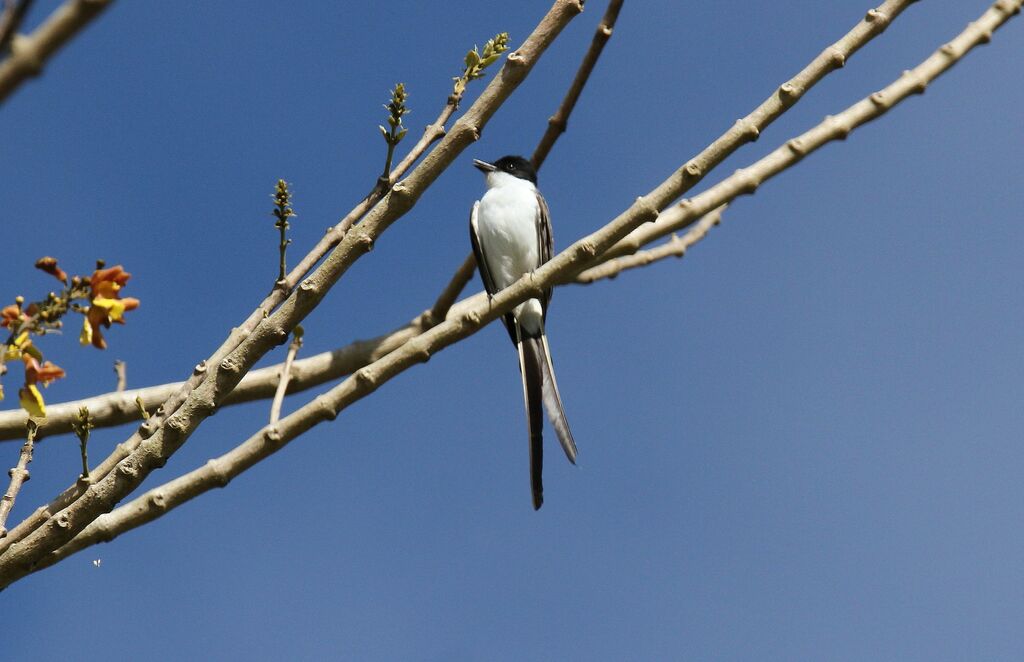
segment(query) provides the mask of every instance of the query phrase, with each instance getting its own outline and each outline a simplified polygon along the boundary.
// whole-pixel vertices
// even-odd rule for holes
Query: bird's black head
[[[530,161],[520,156],[508,155],[510,156],[503,156],[492,164],[475,159],[474,164],[477,168],[486,173],[496,171],[507,173],[515,177],[529,181],[536,185],[537,181],[537,174],[536,170]]]

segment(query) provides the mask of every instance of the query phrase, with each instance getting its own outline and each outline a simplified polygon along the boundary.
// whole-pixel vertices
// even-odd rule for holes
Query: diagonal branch
[[[675,234],[666,242],[650,250],[638,251],[630,255],[608,259],[579,273],[573,282],[577,284],[589,284],[604,279],[613,279],[624,271],[645,266],[670,257],[682,258],[688,249],[703,239],[713,227],[719,224],[722,214],[728,205],[723,205],[702,217],[681,237]],[[608,256],[606,252],[602,257]]]
[[[0,63],[0,104],[26,79],[40,74],[49,58],[90,22],[111,4],[112,0],[66,0],[45,22],[29,35],[10,34],[11,55]]]
[[[534,151],[531,160],[535,168],[539,170],[560,135],[566,131],[569,118],[602,52],[605,45],[611,36],[624,0],[610,0],[606,11],[599,24],[588,50],[583,59],[571,85],[558,109],[548,122],[548,127]]]
[[[453,307],[449,319],[365,368],[280,421],[277,426],[267,426],[228,453],[200,468],[146,493],[93,522],[72,541],[46,557],[35,568],[11,573],[0,558],[0,579],[5,585],[29,572],[51,565],[88,546],[105,541],[162,515],[182,503],[212,488],[225,485],[235,476],[321,422],[334,419],[341,410],[368,395],[395,376],[447,346],[470,335],[526,299],[536,296],[545,288],[568,277],[595,252],[611,246],[645,218],[642,200],[597,232],[577,242],[535,272],[524,277],[490,299],[479,294]],[[852,130],[880,116],[911,95],[923,93],[927,85],[975,47],[990,40],[993,31],[1019,11],[1024,0],[999,0],[979,19],[911,71],[905,72],[898,80],[788,142],[745,169],[740,170],[704,192],[673,207],[669,214],[682,218],[696,218],[709,213],[741,195],[752,194],[757,186],[799,162],[803,157],[830,142],[844,139]]]
[[[490,118],[526,77],[538,59],[571,20],[583,10],[579,0],[556,0],[551,9],[519,49],[508,56],[504,65],[473,105],[431,152],[403,181],[397,183],[358,225],[353,228],[312,274],[301,282],[276,311],[265,319],[222,361],[197,367],[202,374],[201,382],[190,392],[180,408],[167,418],[105,477],[93,483],[69,505],[13,544],[4,544],[0,564],[0,582],[7,582],[28,572],[48,552],[65,543],[97,517],[106,512],[134,490],[151,471],[162,466],[187,439],[203,420],[213,413],[256,361],[281,342],[318,305],[329,290],[390,226],[411,209],[422,194],[468,145],[475,141]]]
[[[8,472],[11,479],[8,489],[0,499],[0,539],[7,535],[5,525],[23,483],[29,480],[28,464],[32,462],[36,428],[36,424],[31,418],[26,427],[27,433],[25,442],[21,448],[17,465]]]

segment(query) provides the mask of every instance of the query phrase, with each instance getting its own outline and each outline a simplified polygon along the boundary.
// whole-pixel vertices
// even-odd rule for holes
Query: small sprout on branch
[[[407,133],[407,128],[403,126],[402,117],[412,111],[405,105],[408,96],[403,83],[397,83],[390,93],[391,97],[390,102],[383,107],[388,111],[388,121],[389,129],[380,124],[378,128],[387,144],[387,152],[385,165],[382,173],[378,179],[378,188],[383,191],[388,187],[395,148]]]
[[[286,279],[287,270],[286,263],[286,250],[291,241],[286,235],[287,231],[290,226],[288,219],[296,215],[291,205],[291,193],[285,180],[279,179],[272,197],[275,203],[275,208],[272,213],[276,219],[274,225],[280,231],[280,242],[279,246],[280,256],[278,285],[283,285]]]
[[[478,52],[477,47],[467,52],[464,62],[464,67],[462,75],[454,78],[453,92],[448,101],[457,108],[469,81],[475,80],[483,77],[485,69],[497,61],[504,52],[508,50],[509,36],[507,32],[502,32],[486,42],[482,52]]]
[[[82,473],[79,479],[87,480],[89,476],[87,446],[91,430],[95,427],[88,407],[83,406],[79,410],[72,424],[73,433],[79,438],[82,463]]]
[[[146,410],[143,402],[141,396],[136,396],[135,403],[140,413],[142,420],[149,421],[150,415]]]

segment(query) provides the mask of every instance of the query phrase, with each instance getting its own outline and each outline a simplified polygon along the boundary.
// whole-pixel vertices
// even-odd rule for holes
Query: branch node
[[[837,68],[841,68],[845,66],[846,62],[846,55],[842,51],[837,48],[832,48],[830,54],[830,60],[833,65]]]
[[[659,217],[659,209],[652,203],[651,203],[647,196],[638,196],[634,202],[633,207],[637,209],[643,223],[653,222]]]
[[[152,420],[147,420],[140,425],[138,429],[139,435],[144,439],[148,439],[154,432],[154,424]]]
[[[10,50],[13,58],[16,58],[22,70],[29,76],[37,76],[42,72],[44,64],[41,56],[32,39],[22,34],[17,34],[12,37],[10,44]]]
[[[518,50],[509,54],[506,58],[507,67],[522,67],[526,65],[526,59]]]
[[[229,484],[230,478],[223,470],[222,463],[215,459],[211,459],[207,461],[206,465],[209,469],[215,483],[217,487],[224,488]]]
[[[354,239],[355,244],[363,250],[363,251],[368,252],[372,251],[374,244],[374,238],[364,231],[360,231],[355,234]]]
[[[69,515],[65,512],[60,512],[53,520],[53,524],[58,528],[62,529],[66,529],[70,527],[70,519]]]
[[[579,255],[588,261],[597,255],[597,245],[592,241],[587,240],[579,242]]]
[[[1011,16],[1015,15],[1021,11],[1021,7],[1012,0],[998,0],[996,7],[1006,15]]]
[[[806,146],[804,142],[799,138],[795,138],[788,141],[787,145],[792,153],[797,156],[803,156],[806,152]]]
[[[886,99],[884,94],[881,90],[870,95],[870,101],[876,106],[880,108],[886,108]]]
[[[799,91],[796,85],[791,82],[786,82],[779,87],[778,92],[781,101],[788,106],[795,102],[799,97]]]
[[[337,409],[332,405],[330,399],[325,394],[321,394],[314,399],[316,405],[322,413],[325,418],[332,421],[337,417],[338,413]]]
[[[698,162],[694,160],[689,162],[685,167],[685,172],[690,178],[694,179],[698,178],[702,175],[703,169]]]
[[[913,93],[918,94],[922,94],[926,91],[927,83],[923,78],[919,77],[918,76],[912,87]],[[902,76],[907,77],[913,77],[914,73],[909,70],[904,70]]]
[[[282,439],[282,435],[280,430],[277,425],[272,425],[267,428],[264,436],[267,441],[272,443],[276,445],[280,443]]]
[[[165,494],[161,491],[157,491],[151,495],[150,500],[151,507],[157,510],[162,511],[166,510],[167,506]]]
[[[230,356],[222,360],[218,367],[223,372],[232,374],[236,373],[240,370],[240,366],[237,360]]]
[[[739,189],[746,194],[753,194],[756,190],[759,184],[759,183],[756,173],[752,172],[751,169],[745,169],[741,168],[736,170],[734,176],[739,180]]]
[[[868,11],[865,18],[869,22],[877,26],[879,30],[883,30],[888,26],[890,19],[888,15],[876,8]]]
[[[754,122],[744,119],[740,119],[736,121],[736,126],[746,139],[753,142],[758,139],[760,132],[758,128]]]
[[[194,369],[193,374],[197,376],[201,375],[205,373],[207,369],[207,365],[206,360],[202,360],[201,362],[196,365]]]
[[[127,478],[133,478],[137,476],[138,472],[138,467],[132,459],[127,458],[117,465],[118,473]]]
[[[355,376],[357,383],[365,387],[373,387],[375,384],[376,376],[373,370],[369,366],[365,366],[357,371],[356,371]]]

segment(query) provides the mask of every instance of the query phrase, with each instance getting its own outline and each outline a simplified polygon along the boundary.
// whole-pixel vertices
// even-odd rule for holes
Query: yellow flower
[[[35,384],[30,384],[19,390],[19,400],[22,408],[26,410],[31,417],[46,417],[46,412],[45,403],[41,394]]]

